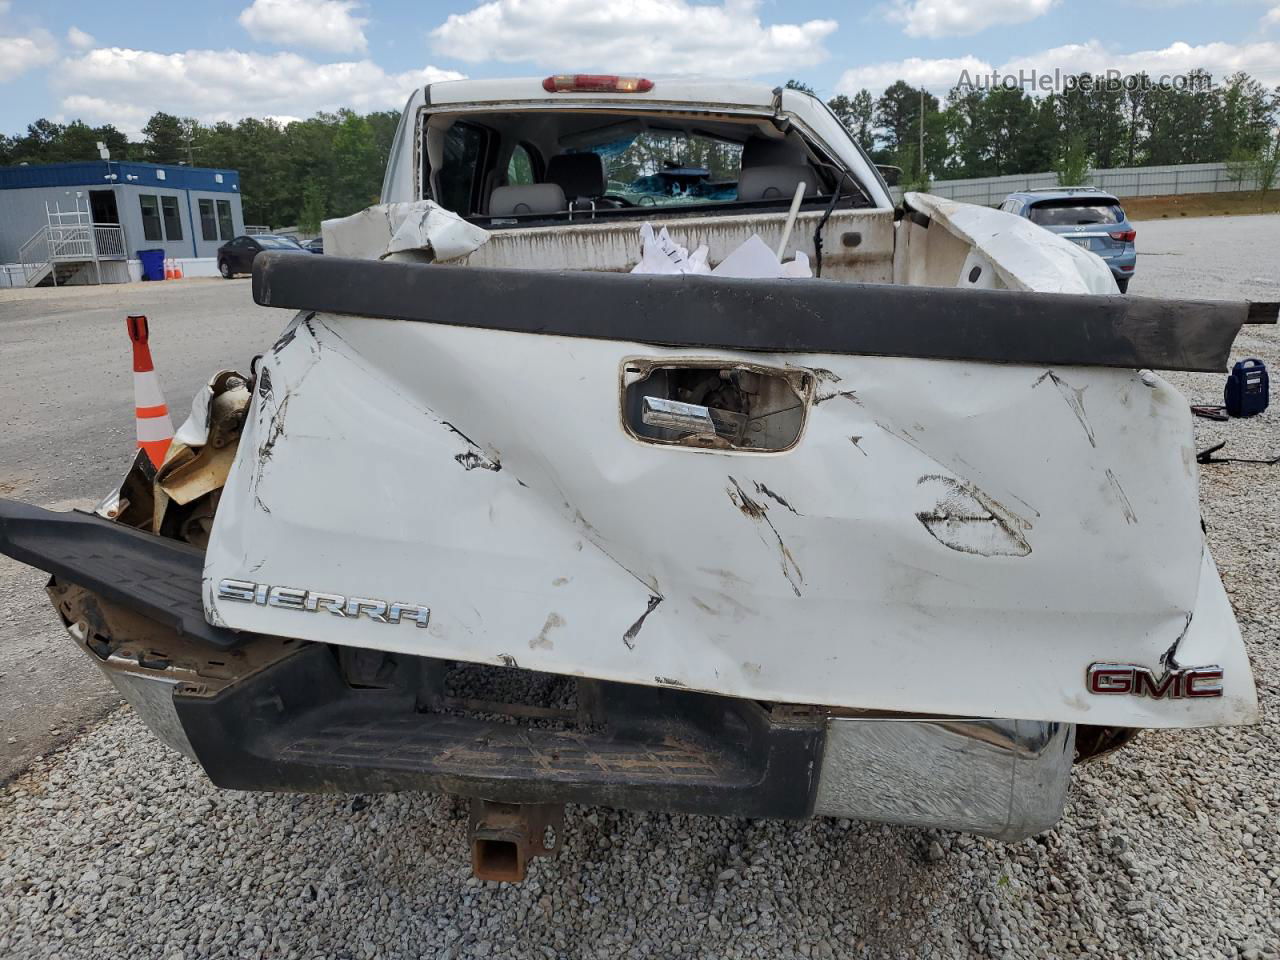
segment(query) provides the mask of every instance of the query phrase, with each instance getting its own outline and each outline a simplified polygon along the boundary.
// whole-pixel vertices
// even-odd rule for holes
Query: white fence
[[[1091,172],[1086,182],[1122,198],[1159,195],[1226,192],[1258,189],[1253,179],[1233,180],[1225,162],[1128,168],[1097,169]],[[931,194],[980,205],[998,206],[1010,192],[1059,186],[1057,174],[1050,172],[987,178],[935,181],[929,190]]]

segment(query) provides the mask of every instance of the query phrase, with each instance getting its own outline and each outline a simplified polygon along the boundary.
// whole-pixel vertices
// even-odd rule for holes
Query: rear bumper
[[[1104,258],[1104,261],[1117,279],[1125,279],[1133,276],[1136,268],[1137,256],[1136,252],[1111,258]]]
[[[95,517],[57,514],[0,502],[0,548],[55,574],[49,593],[69,633],[163,742],[198,762],[217,786],[247,790],[318,792],[434,791],[509,803],[575,803],[698,814],[779,818],[837,816],[972,832],[1012,840],[1047,829],[1060,818],[1070,777],[1075,731],[1072,724],[1003,720],[856,715],[676,689],[582,679],[573,682],[572,706],[520,705],[518,698],[448,693],[449,662],[230,631],[203,623],[196,551]],[[469,666],[505,689],[515,677],[509,668]],[[517,671],[527,676],[569,685],[569,678]]]
[[[450,712],[425,712],[412,696],[396,691],[353,688],[344,680],[331,647],[310,644],[255,675],[212,693],[116,657],[98,663],[162,741],[198,761],[215,784],[232,789],[311,792],[371,792],[421,790],[513,803],[577,803],[694,814],[780,818],[823,815],[956,830],[1015,840],[1049,829],[1060,819],[1070,778],[1075,729],[1072,725],[1007,720],[799,718],[738,699],[617,684],[602,684],[603,723],[541,726]]]

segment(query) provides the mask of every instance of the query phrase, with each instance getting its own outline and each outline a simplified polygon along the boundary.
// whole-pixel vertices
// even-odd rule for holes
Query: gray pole
[[[924,150],[924,90],[921,86],[920,91],[919,147],[919,168],[921,176],[923,182],[925,169]]]

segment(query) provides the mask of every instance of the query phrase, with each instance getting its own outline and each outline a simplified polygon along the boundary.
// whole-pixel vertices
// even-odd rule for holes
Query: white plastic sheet
[[[649,223],[641,227],[642,257],[631,272],[638,274],[693,274],[740,278],[803,278],[812,276],[807,256],[798,250],[792,261],[780,262],[777,255],[757,234],[753,234],[744,242],[725,256],[714,269],[708,265],[709,252],[706,245],[699,246],[692,253],[672,239],[664,226],[657,233]]]
[[[326,255],[371,259],[451,261],[471,253],[489,239],[489,233],[430,200],[374,205],[348,217],[324,221],[322,229]]]

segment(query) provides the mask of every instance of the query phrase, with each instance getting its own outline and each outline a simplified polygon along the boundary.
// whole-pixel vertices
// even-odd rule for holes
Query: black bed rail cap
[[[1253,315],[1248,303],[837,282],[817,279],[743,279],[472,267],[264,253],[254,261],[253,296],[259,305],[530,334],[589,338],[672,347],[775,353],[868,355],[1051,366],[1069,365],[1223,372],[1237,331]]]

